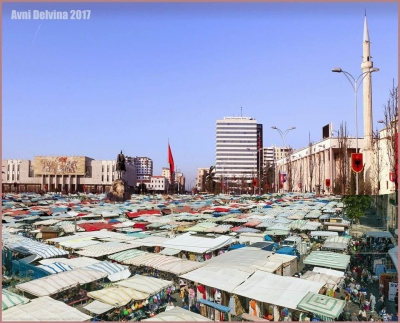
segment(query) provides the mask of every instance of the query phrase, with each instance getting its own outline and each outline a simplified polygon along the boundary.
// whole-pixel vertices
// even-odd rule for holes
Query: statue
[[[120,154],[118,154],[117,161],[116,170],[119,174],[119,179],[123,178],[122,177],[122,171],[126,171],[125,162],[125,157],[122,152],[122,149]]]

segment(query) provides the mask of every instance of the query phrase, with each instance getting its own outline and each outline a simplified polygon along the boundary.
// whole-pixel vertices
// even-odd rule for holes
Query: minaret
[[[371,73],[367,73],[363,80],[363,101],[364,123],[364,139],[363,150],[371,150],[372,146],[373,125],[372,118],[372,94]],[[364,24],[363,47],[363,60],[361,64],[362,73],[369,72],[372,67],[373,67],[373,63],[371,59],[370,50],[370,42],[368,30],[367,18],[365,13]]]

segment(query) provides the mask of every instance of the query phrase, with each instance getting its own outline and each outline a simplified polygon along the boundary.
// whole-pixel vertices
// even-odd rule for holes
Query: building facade
[[[347,138],[329,137],[300,149],[290,151],[285,157],[276,161],[275,186],[281,192],[285,191],[310,192],[319,192],[343,194],[347,193],[350,184],[351,176],[351,153],[355,153],[356,149],[356,142],[355,138]],[[363,138],[358,139],[359,144],[363,144]]]
[[[152,176],[149,182],[144,182],[146,185],[146,189],[151,192],[154,193],[167,193],[169,186],[169,182],[167,178],[163,176]]]
[[[226,117],[216,121],[216,145],[215,180],[219,181],[224,180],[228,180],[243,178],[250,180],[257,177],[262,161],[262,125],[258,125],[255,119],[248,117]]]
[[[207,183],[207,176],[209,172],[209,168],[198,168],[197,171],[196,184],[196,188],[199,192],[203,192],[206,191]]]
[[[42,190],[52,192],[82,192],[105,193],[109,191],[112,183],[119,176],[116,170],[116,160],[97,160],[84,156],[35,156],[33,161],[29,160],[2,160],[3,171],[2,178],[2,186],[3,192],[38,192]],[[132,190],[136,185],[136,167],[127,161],[126,166],[126,171],[122,173],[122,178]]]
[[[148,157],[141,157],[135,156],[137,157],[126,157],[126,159],[136,167],[137,175],[137,179],[138,181],[143,180],[150,180],[151,176],[153,176],[153,160]]]

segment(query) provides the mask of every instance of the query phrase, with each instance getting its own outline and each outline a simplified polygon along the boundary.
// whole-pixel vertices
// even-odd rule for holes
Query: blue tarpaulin
[[[247,246],[244,244],[236,244],[231,246],[227,249],[229,250],[233,250],[245,247]]]
[[[198,302],[205,305],[212,307],[220,311],[226,313],[231,311],[230,307],[224,306],[210,301],[206,300],[199,298],[201,299],[197,299]]]
[[[273,242],[273,240],[269,235],[265,235],[264,237],[264,241],[269,241]]]
[[[275,252],[278,254],[295,255],[296,255],[295,253],[295,249],[291,247],[283,247],[279,249]]]

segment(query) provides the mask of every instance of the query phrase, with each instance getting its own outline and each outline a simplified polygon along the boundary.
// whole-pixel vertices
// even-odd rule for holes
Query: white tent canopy
[[[87,295],[92,298],[104,303],[111,305],[115,307],[123,306],[133,300],[143,300],[148,298],[150,294],[141,292],[131,288],[120,286],[114,286],[100,290],[89,292]]]
[[[192,322],[196,321],[205,322],[211,322],[213,321],[203,316],[179,307],[174,307],[173,309],[163,312],[160,313],[152,318],[144,319],[141,321],[151,322],[156,321],[163,322],[161,321],[170,322],[181,322],[179,321],[188,322]]]
[[[329,275],[322,273],[312,271],[308,271],[303,275],[302,274],[301,279],[305,279],[311,281],[313,281],[322,282],[329,286],[328,287],[336,289],[337,285],[340,281],[342,277],[331,275]]]
[[[29,303],[11,308],[2,312],[2,321],[82,321],[87,321],[91,319],[91,316],[87,315],[63,302],[52,299],[51,297],[46,296],[35,299],[32,299]]]
[[[130,278],[117,283],[116,285],[130,288],[152,295],[159,293],[162,290],[168,287],[172,286],[173,282],[157,278],[139,275],[135,275]]]
[[[315,272],[328,275],[331,276],[342,277],[344,276],[344,272],[330,269],[327,268],[315,267],[313,268],[313,272]]]
[[[222,235],[214,239],[210,238],[200,237],[189,233],[185,233],[173,239],[171,239],[162,243],[162,247],[181,250],[197,253],[206,253],[223,247],[232,243],[232,236],[224,236]]]
[[[88,257],[87,257],[81,256],[83,257],[71,258],[72,259],[64,258],[60,258],[44,259],[40,261],[39,262],[44,265],[53,264],[51,263],[59,262],[63,264],[68,265],[75,268],[80,268],[84,267],[101,262],[100,260],[95,259]]]
[[[262,250],[259,248],[246,247],[230,251],[222,254],[217,257],[214,257],[204,262],[206,265],[215,267],[224,268],[228,268],[232,269],[235,268],[252,274],[255,270],[254,266],[258,266],[265,267],[268,261],[268,257],[272,255],[272,252]]]
[[[82,308],[92,313],[99,315],[104,313],[114,308],[114,306],[95,300]]]
[[[238,269],[232,268],[225,268],[217,267],[211,266],[205,266],[192,271],[180,276],[182,278],[208,286],[220,289],[228,292],[232,292],[235,288],[245,281],[251,274],[250,272],[246,272]]]
[[[16,285],[16,288],[22,291],[27,292],[33,295],[38,296],[45,296],[52,295],[61,291],[69,289],[75,287],[78,283],[81,285],[95,281],[105,277],[107,274],[103,272],[80,268],[81,269],[77,269],[68,271],[54,275],[47,276],[42,278],[33,280],[28,282]]]
[[[281,276],[261,271],[257,271],[242,284],[234,289],[232,293],[263,302],[293,309],[296,309],[297,305],[308,292],[313,292],[318,293],[325,283],[321,282],[313,282],[292,277]],[[267,288],[260,288],[260,286],[267,286]]]
[[[323,248],[339,250],[343,250],[347,249],[348,246],[350,241],[350,238],[341,236],[331,236],[333,237],[328,237],[325,241],[323,245]]]

